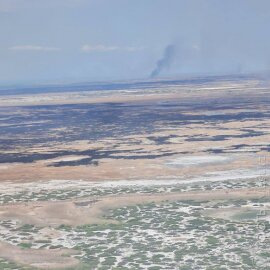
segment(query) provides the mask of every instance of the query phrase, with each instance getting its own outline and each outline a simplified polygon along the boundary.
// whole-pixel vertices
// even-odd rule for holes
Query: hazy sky
[[[172,76],[188,74],[227,73],[241,73],[266,71],[270,69],[270,0],[0,0],[0,84],[9,83],[32,82],[30,83],[49,82],[88,81],[137,78],[147,78],[156,68],[157,64],[164,63],[157,76]],[[168,52],[168,48],[172,48],[168,59],[163,59]]]

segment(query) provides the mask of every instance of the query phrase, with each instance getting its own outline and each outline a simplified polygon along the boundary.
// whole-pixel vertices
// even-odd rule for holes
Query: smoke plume
[[[157,61],[155,69],[152,71],[150,76],[151,78],[155,78],[155,77],[159,76],[162,71],[169,68],[171,63],[172,63],[175,53],[175,46],[171,44],[165,48],[163,55],[161,59]]]

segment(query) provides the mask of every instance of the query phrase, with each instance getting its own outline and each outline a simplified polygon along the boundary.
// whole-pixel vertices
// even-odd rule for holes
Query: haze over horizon
[[[0,0],[0,84],[33,83],[43,83],[120,80],[143,78],[205,74],[240,74],[266,72],[270,70],[270,38],[267,32],[270,25],[270,2],[266,0],[215,0],[173,0],[169,2],[165,0],[49,0],[45,1],[37,0]]]

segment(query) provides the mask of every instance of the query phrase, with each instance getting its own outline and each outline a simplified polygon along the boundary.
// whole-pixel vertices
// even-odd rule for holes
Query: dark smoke
[[[159,60],[158,60],[155,68],[152,72],[150,76],[152,78],[159,76],[159,75],[164,69],[168,69],[173,60],[175,53],[175,46],[171,44],[165,48],[162,58]]]

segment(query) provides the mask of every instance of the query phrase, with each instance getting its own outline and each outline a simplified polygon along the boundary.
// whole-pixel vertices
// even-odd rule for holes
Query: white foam
[[[231,159],[231,158],[227,156],[209,155],[206,155],[202,156],[189,156],[181,157],[169,160],[166,164],[168,165],[177,166],[187,166],[204,164],[211,163],[222,163],[227,161]]]
[[[75,190],[80,189],[103,188],[110,188],[140,186],[138,187],[161,186],[169,186],[179,184],[187,184],[201,182],[212,182],[219,181],[248,179],[266,176],[270,176],[270,169],[256,168],[258,169],[238,170],[218,171],[214,172],[210,172],[203,175],[187,179],[186,177],[172,177],[156,179],[128,180],[120,180],[96,182],[80,180],[51,180],[46,182],[42,181],[27,183],[20,183],[6,182],[0,184],[0,189],[2,194],[14,194],[18,192],[24,191],[33,192],[38,192],[42,190]]]

